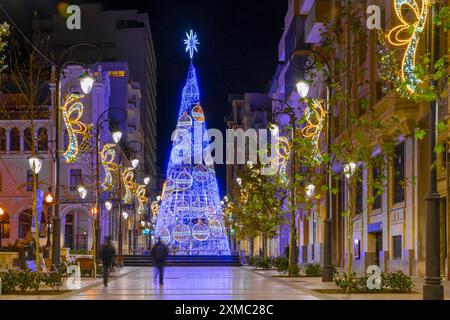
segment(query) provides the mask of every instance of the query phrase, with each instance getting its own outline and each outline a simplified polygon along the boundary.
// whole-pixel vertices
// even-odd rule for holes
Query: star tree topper
[[[197,34],[192,31],[194,30],[190,30],[190,33],[186,33],[187,39],[184,40],[184,44],[186,45],[186,52],[189,52],[190,58],[191,59],[193,58],[194,52],[198,52],[197,47],[198,44],[200,44],[197,38]]]

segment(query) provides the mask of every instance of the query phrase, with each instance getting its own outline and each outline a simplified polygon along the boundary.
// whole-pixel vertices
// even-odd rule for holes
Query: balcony
[[[315,0],[315,1],[310,10],[305,22],[305,42],[315,44],[321,42],[322,35],[321,34],[322,30],[325,25],[329,20],[330,12],[330,0]]]

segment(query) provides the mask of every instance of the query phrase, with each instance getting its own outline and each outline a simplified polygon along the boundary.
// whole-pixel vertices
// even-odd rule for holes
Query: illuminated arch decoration
[[[416,88],[420,81],[415,74],[416,58],[416,54],[419,42],[427,21],[429,0],[394,0],[395,14],[400,21],[399,25],[396,26],[388,33],[387,38],[391,45],[399,47],[406,47],[402,60],[401,66],[400,77],[402,81],[408,81],[407,89],[411,94],[415,92]],[[414,21],[408,21],[408,17],[406,17],[405,11],[401,11],[403,7],[407,7],[413,16]]]
[[[134,172],[132,167],[127,167],[124,171],[122,175],[123,183],[125,187],[125,194],[122,200],[126,204],[131,204],[131,200],[133,199],[133,194],[136,188],[136,184],[134,181]]]
[[[223,225],[223,214],[222,216],[218,183],[215,177],[214,161],[209,151],[209,140],[194,143],[194,133],[206,137],[207,129],[206,120],[203,107],[200,103],[200,93],[197,81],[196,71],[192,60],[187,73],[187,78],[181,94],[181,101],[177,118],[175,135],[167,167],[164,189],[155,226],[155,236],[162,235],[167,237],[167,230],[170,235],[170,245],[177,248],[176,254],[183,255],[230,255],[229,243],[225,233],[217,237],[217,232],[211,233],[210,228],[211,221],[216,220]],[[193,53],[196,42],[192,39],[186,43],[193,49],[188,52]],[[184,152],[182,160],[180,149]],[[203,161],[198,163],[199,158]],[[212,225],[216,225],[215,221]]]
[[[61,108],[63,119],[67,131],[68,139],[68,145],[63,155],[67,163],[74,163],[78,160],[82,153],[86,152],[89,148],[88,143],[89,133],[92,128],[92,125],[88,125],[82,122],[81,119],[83,115],[84,107],[80,101],[85,95],[71,94],[66,99],[64,104]],[[81,136],[81,143],[79,143],[77,134]]]
[[[101,154],[101,161],[104,169],[105,175],[104,181],[102,183],[102,187],[103,191],[108,191],[112,189],[113,185],[113,173],[118,171],[119,166],[114,162],[116,154],[115,149],[114,151],[115,144],[105,144],[102,149]]]
[[[146,186],[144,185],[138,185],[136,189],[136,197],[138,200],[138,207],[137,211],[140,213],[144,212],[145,208],[145,206],[148,202],[148,199],[146,195]]]
[[[194,120],[198,122],[204,122],[205,120],[205,118],[203,110],[200,104],[196,104],[198,105],[194,106],[191,113]]]
[[[311,106],[308,106],[305,110],[305,114],[306,124],[302,131],[303,136],[307,138],[311,138],[314,146],[313,154],[314,165],[320,164],[322,161],[322,155],[320,151],[319,144],[320,135],[321,135],[327,114],[327,113],[323,108],[323,99],[313,99],[311,102]]]

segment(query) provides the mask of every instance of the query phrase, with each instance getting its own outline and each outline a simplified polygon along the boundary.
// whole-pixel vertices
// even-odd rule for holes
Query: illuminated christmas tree
[[[197,82],[196,72],[192,60],[198,44],[197,36],[191,30],[185,41],[186,49],[190,56],[190,64],[186,83],[182,93],[181,103],[176,130],[172,137],[173,144],[163,189],[160,207],[156,222],[155,235],[171,246],[171,253],[179,255],[230,255],[229,245],[223,222],[223,216],[214,166],[214,162],[210,153],[205,118],[200,102],[200,94]]]

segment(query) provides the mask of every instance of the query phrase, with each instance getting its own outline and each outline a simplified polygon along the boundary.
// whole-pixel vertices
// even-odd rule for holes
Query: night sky
[[[205,112],[208,128],[225,129],[224,117],[230,114],[230,107],[228,103],[228,95],[232,93],[259,92],[267,92],[267,88],[275,70],[278,58],[278,43],[283,31],[283,22],[287,7],[287,0],[142,0],[132,0],[122,1],[109,0],[105,1],[69,1],[73,4],[95,2],[102,2],[105,9],[138,9],[149,14],[158,66],[157,104],[158,110],[158,164],[165,175],[171,143],[170,136],[176,125],[179,105],[189,61],[188,55],[184,51],[183,41],[186,31],[193,29],[197,34],[200,42],[199,53],[194,57],[201,93],[202,105]],[[0,0],[26,34],[30,34],[32,13],[36,10],[41,18],[56,12],[57,0]],[[224,193],[225,177],[225,165],[215,167],[221,184],[220,189]]]

